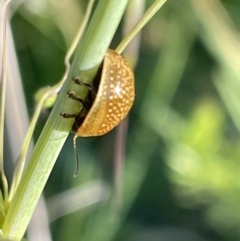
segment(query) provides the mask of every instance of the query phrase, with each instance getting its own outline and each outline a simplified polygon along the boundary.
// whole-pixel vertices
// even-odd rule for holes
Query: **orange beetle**
[[[76,138],[80,136],[84,137],[93,136],[100,136],[105,134],[110,131],[124,119],[132,107],[135,96],[134,79],[134,75],[132,70],[126,60],[114,50],[109,49],[105,55],[100,71],[95,78],[92,85],[83,82],[77,77],[73,78],[74,82],[80,85],[83,85],[89,88],[89,92],[86,100],[84,101],[75,96],[73,92],[68,92],[69,97],[82,103],[83,107],[77,116],[65,113],[65,112],[60,114],[64,117],[75,117],[75,122],[72,129],[75,133],[74,140],[74,148],[76,148]]]

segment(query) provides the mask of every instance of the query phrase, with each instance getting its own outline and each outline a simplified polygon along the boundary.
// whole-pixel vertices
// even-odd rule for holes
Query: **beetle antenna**
[[[79,161],[76,145],[76,140],[78,137],[76,134],[73,138],[73,144],[75,156],[76,163],[76,167],[74,175],[75,178],[78,174],[79,168]]]

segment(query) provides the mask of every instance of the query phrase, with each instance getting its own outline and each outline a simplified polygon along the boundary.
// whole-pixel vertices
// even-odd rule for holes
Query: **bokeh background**
[[[123,181],[124,185],[123,198],[120,212],[114,210],[113,200],[114,166],[113,161],[116,154],[116,130],[100,138],[78,138],[77,143],[80,160],[80,172],[77,178],[73,178],[75,163],[71,133],[61,153],[44,190],[45,201],[41,201],[36,218],[32,223],[29,233],[29,240],[50,240],[49,231],[53,240],[116,241],[181,241],[185,240],[204,241],[233,241],[240,240],[240,134],[240,0],[191,0],[179,1],[169,0],[142,31],[138,59],[135,66],[136,88],[136,100],[129,115],[127,136],[125,141],[126,148]],[[64,57],[81,23],[87,4],[87,0],[25,0],[12,3],[11,27],[29,116],[33,114],[35,105],[34,94],[41,88],[53,85],[60,80],[64,72]],[[51,110],[47,109],[42,112],[34,134],[34,141],[36,141]],[[123,37],[124,22],[122,20],[111,47],[116,47]],[[146,10],[153,0],[140,1],[134,4],[144,3]],[[43,215],[46,210],[48,219]]]

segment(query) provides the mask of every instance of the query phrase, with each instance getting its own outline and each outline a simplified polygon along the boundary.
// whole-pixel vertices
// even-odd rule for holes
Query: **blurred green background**
[[[113,163],[115,148],[116,129],[103,137],[95,138],[79,138],[77,142],[80,159],[80,173],[77,178],[73,178],[75,166],[71,133],[60,155],[44,191],[50,224],[52,240],[124,241],[180,241],[185,240],[204,241],[212,240],[223,241],[240,240],[240,137],[239,133],[240,127],[240,1],[236,0],[192,0],[178,1],[168,0],[156,15],[142,31],[138,62],[135,69],[136,85],[136,99],[129,116],[129,124],[127,136],[124,176],[124,192],[123,211],[118,215],[112,215],[109,189],[113,183],[114,176]],[[64,71],[63,58],[81,22],[87,4],[87,0],[25,0],[17,6],[11,20],[11,24],[29,116],[33,114],[35,104],[34,95],[40,88],[58,83]],[[47,118],[50,110],[43,110],[34,135],[36,141]],[[112,48],[116,47],[122,38],[123,21],[112,43]],[[145,1],[146,10],[153,1]],[[71,193],[59,194],[70,189]],[[63,204],[59,204],[61,200],[66,200]],[[63,216],[65,208],[67,214]],[[71,208],[77,211],[71,212]]]

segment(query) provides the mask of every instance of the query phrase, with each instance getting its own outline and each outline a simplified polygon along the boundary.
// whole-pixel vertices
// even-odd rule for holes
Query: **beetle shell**
[[[126,60],[119,54],[115,50],[108,49],[103,61],[103,65],[102,70],[101,77],[97,93],[94,101],[82,124],[80,126],[76,131],[76,135],[85,137],[90,136],[100,136],[105,134],[111,130],[121,122],[125,118],[132,106],[135,96],[134,80],[134,76],[132,70]]]

